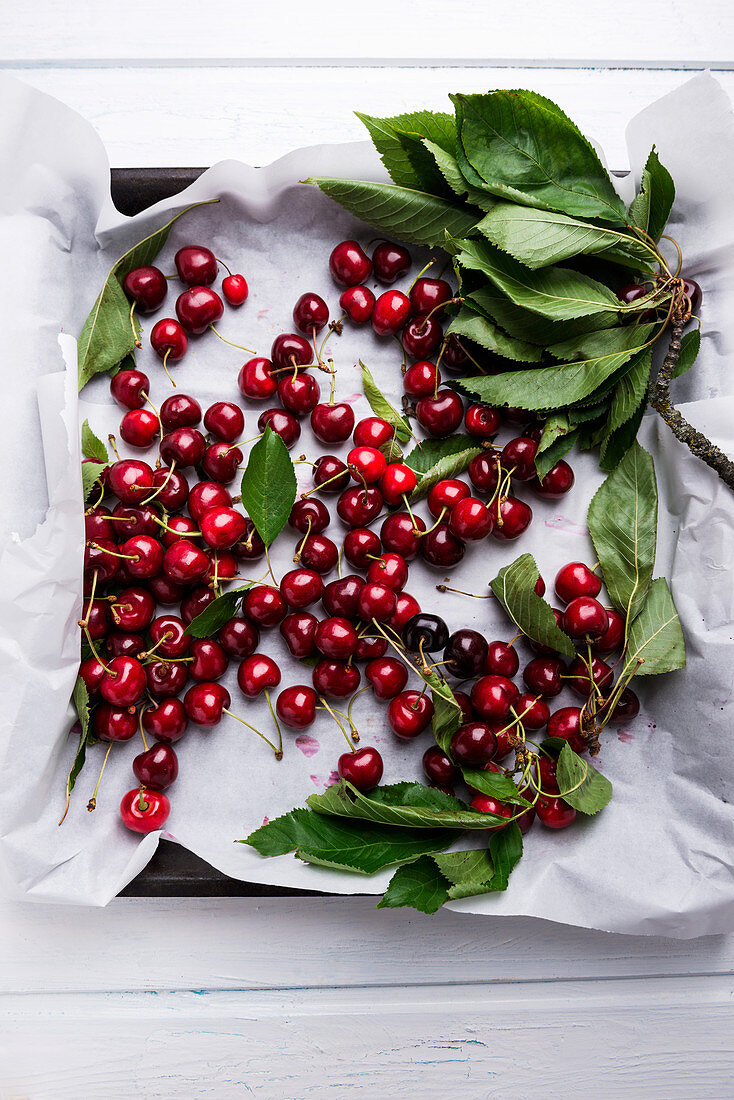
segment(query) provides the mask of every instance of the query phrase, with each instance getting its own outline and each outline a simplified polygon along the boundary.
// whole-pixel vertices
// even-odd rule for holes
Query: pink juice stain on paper
[[[257,320],[260,321],[266,318],[270,311],[270,307],[266,307],[261,309],[257,313]]]
[[[587,525],[578,524],[564,516],[558,515],[544,521],[546,527],[567,532],[572,534],[585,535],[589,533]]]
[[[341,402],[349,404],[353,404],[357,402],[362,398],[363,394],[353,394],[351,395],[345,396],[338,398]]]
[[[337,771],[332,770],[329,775],[327,782],[325,785],[327,787],[339,782],[340,777]]]
[[[263,820],[262,825],[265,826],[269,824],[270,820],[268,816],[264,816]]]
[[[623,743],[630,743],[634,741],[634,736],[629,730],[619,729],[617,733],[618,740]]]
[[[308,759],[318,753],[320,746],[318,740],[311,736],[306,734],[301,734],[295,738],[295,745]]]

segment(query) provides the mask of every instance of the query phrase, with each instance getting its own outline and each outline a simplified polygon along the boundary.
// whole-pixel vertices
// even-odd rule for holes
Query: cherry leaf
[[[395,431],[394,438],[403,443],[412,437],[412,433],[409,423],[392,405],[382,393],[376,383],[371,373],[361,360],[359,362],[362,372],[363,391],[371,408],[375,415],[383,419],[393,427]]]
[[[639,676],[662,674],[684,667],[686,663],[685,643],[679,618],[665,578],[658,578],[651,583],[637,617],[628,629],[626,659],[623,675],[633,672]]]
[[[97,437],[90,427],[87,419],[82,424],[81,437],[81,446],[82,454],[86,457],[94,460],[99,463],[107,464],[109,460],[109,456],[107,448],[103,442]]]
[[[241,501],[266,547],[270,546],[286,525],[296,497],[297,483],[292,461],[283,440],[267,425],[262,437],[252,448],[241,482]]]
[[[524,554],[509,565],[501,569],[497,576],[490,582],[490,586],[519,630],[527,637],[571,658],[576,657],[576,650],[572,641],[557,625],[550,605],[535,593],[534,589],[540,574],[534,558],[529,554]]]
[[[101,475],[108,465],[108,462],[98,462],[90,459],[90,461],[82,462],[81,466],[83,497],[85,504],[93,488],[98,482]]]
[[[426,856],[399,868],[392,877],[385,892],[376,908],[411,907],[427,914],[435,913],[449,897],[449,884],[436,865],[434,860]]]
[[[571,806],[584,814],[591,815],[595,814],[605,807],[611,799],[613,791],[611,782],[594,768],[588,761],[575,753],[564,740],[557,763],[557,777],[561,797]]]
[[[229,590],[213,600],[186,626],[184,633],[195,638],[211,638],[235,615],[243,594],[253,586],[253,581],[242,586]]]

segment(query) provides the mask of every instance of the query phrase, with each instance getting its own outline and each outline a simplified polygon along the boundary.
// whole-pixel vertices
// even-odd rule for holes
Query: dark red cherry
[[[636,717],[640,709],[640,700],[631,688],[625,688],[621,694],[615,706],[611,716],[611,721],[616,722],[628,721]]]
[[[437,744],[426,749],[422,758],[423,771],[431,784],[441,786],[450,786],[459,779],[459,771],[448,756]]]
[[[350,574],[337,580],[331,582],[325,587],[322,598],[322,603],[329,616],[340,616],[347,619],[357,619],[359,613],[358,609],[359,597],[365,582],[362,578],[354,574]]]
[[[188,624],[209,606],[209,605],[216,597],[211,588],[200,585],[188,592],[181,602],[180,610],[182,619]]]
[[[237,307],[241,305],[246,301],[249,294],[249,288],[245,277],[238,273],[229,275],[222,280],[222,294],[226,301],[232,306]]]
[[[238,669],[237,677],[239,686],[244,695],[250,698],[255,698],[263,692],[280,684],[281,680],[281,674],[277,664],[271,657],[261,653],[256,653],[243,660]]]
[[[263,433],[266,427],[270,427],[273,432],[281,438],[286,447],[290,449],[300,437],[301,433],[300,425],[297,419],[292,413],[280,408],[273,408],[263,411],[258,420],[258,429]]]
[[[289,607],[297,609],[302,609],[318,601],[324,593],[324,584],[319,572],[309,568],[298,568],[290,571],[283,576],[280,583],[280,591],[284,600]]]
[[[365,488],[354,487],[347,489],[341,494],[337,502],[337,512],[340,518],[348,525],[354,527],[363,527],[374,519],[379,513],[383,504],[383,499],[379,489],[373,486]]]
[[[85,581],[91,581],[96,573],[98,583],[107,583],[117,576],[120,572],[121,559],[118,555],[117,545],[110,539],[100,539],[86,544],[84,555],[84,573]]]
[[[167,528],[161,535],[161,541],[166,548],[180,539],[184,539],[195,540],[200,534],[196,522],[188,516],[182,515],[168,517]]]
[[[378,750],[370,745],[353,752],[346,752],[339,757],[337,763],[337,770],[340,777],[362,792],[368,792],[378,785],[383,773],[383,760]]]
[[[96,657],[90,657],[80,663],[79,670],[79,675],[84,682],[90,697],[96,696],[99,692],[100,683],[105,673],[105,667]]]
[[[395,433],[395,428],[387,421],[380,417],[374,416],[361,419],[355,426],[353,434],[353,440],[355,447],[365,446],[378,449],[393,440]]]
[[[194,684],[186,693],[183,702],[188,719],[195,724],[206,728],[210,728],[218,724],[222,718],[223,711],[229,708],[231,704],[231,696],[225,687],[217,682],[209,683],[204,682]]]
[[[616,609],[606,608],[608,627],[604,634],[593,642],[592,649],[596,654],[607,654],[623,648],[626,625],[624,617]]]
[[[511,440],[506,444],[501,453],[502,465],[510,472],[513,479],[517,481],[531,481],[535,476],[535,458],[538,448],[538,443],[529,438],[520,436]]]
[[[427,501],[430,512],[436,518],[441,517],[445,509],[452,510],[459,501],[467,498],[471,495],[469,487],[463,482],[457,479],[443,479],[433,486],[428,495]]]
[[[386,552],[370,563],[367,573],[367,580],[385,585],[398,593],[402,590],[408,578],[408,567],[406,561],[401,555],[390,552]]]
[[[329,266],[332,276],[337,283],[349,287],[355,286],[366,281],[372,273],[372,262],[357,242],[351,239],[340,242],[332,251],[329,258]]]
[[[545,499],[554,500],[561,498],[573,487],[575,476],[571,467],[566,461],[560,459],[540,481],[536,476],[531,482],[531,487],[537,495]]]
[[[547,724],[547,736],[559,738],[568,742],[572,750],[578,754],[588,751],[588,744],[581,732],[581,710],[577,707],[563,707],[551,714]]]
[[[187,394],[175,394],[165,399],[160,408],[160,419],[164,428],[168,431],[178,428],[193,427],[200,423],[202,416],[201,406],[197,400]]]
[[[563,629],[571,638],[592,641],[597,641],[603,637],[609,628],[609,617],[603,606],[594,597],[584,596],[574,598],[567,606],[563,618]]]
[[[147,589],[139,586],[125,588],[109,605],[110,612],[116,628],[125,632],[142,632],[152,623],[155,613],[155,601]],[[172,656],[177,654],[168,654]]]
[[[190,427],[174,429],[163,437],[160,446],[160,454],[164,461],[170,465],[175,462],[177,468],[182,468],[197,466],[203,459],[206,449],[206,443],[204,437],[198,429]]]
[[[513,708],[526,729],[537,730],[544,728],[547,724],[550,717],[550,710],[548,705],[543,699],[539,699],[530,693],[522,693],[516,701]]]
[[[190,490],[187,503],[189,514],[195,521],[199,522],[207,511],[214,508],[230,507],[232,503],[231,495],[225,486],[215,481],[202,481],[195,484]]]
[[[217,638],[219,644],[228,656],[240,661],[254,653],[259,643],[259,632],[251,621],[242,617],[235,616],[226,622],[219,631]]]
[[[296,557],[301,565],[320,574],[325,574],[330,572],[336,567],[339,555],[338,547],[332,540],[321,534],[307,536],[299,543],[294,561]]]
[[[519,694],[518,688],[508,677],[491,674],[481,678],[473,685],[470,696],[472,708],[481,719],[488,722],[506,719]]]
[[[407,561],[413,560],[418,554],[426,527],[422,518],[416,515],[412,516],[406,512],[396,512],[389,516],[383,521],[380,531],[380,537],[384,550],[400,554]]]
[[[180,279],[188,286],[210,286],[216,278],[218,271],[218,265],[212,250],[203,246],[184,246],[175,253],[174,262]]]
[[[433,653],[443,649],[447,646],[449,639],[449,632],[445,621],[439,616],[422,611],[406,622],[401,632],[402,639],[408,652],[419,653],[423,651]]]
[[[390,285],[409,271],[412,262],[410,254],[407,249],[400,245],[385,241],[378,244],[373,251],[372,260],[375,278],[384,285]]]
[[[166,606],[172,606],[181,602],[184,597],[184,587],[173,581],[162,573],[159,576],[149,579],[147,585],[152,595],[159,604]]]
[[[374,293],[366,286],[353,286],[346,289],[341,295],[339,301],[340,306],[352,322],[359,325],[365,324],[371,318],[376,299]]]
[[[288,521],[290,527],[303,534],[319,534],[330,524],[330,514],[323,502],[315,498],[297,499],[292,508]]]
[[[191,643],[191,637],[185,633],[186,625],[182,618],[174,615],[163,615],[154,619],[150,625],[151,648],[155,648],[156,655],[160,658],[179,658],[184,656],[188,653]]]
[[[498,640],[490,642],[488,646],[485,670],[489,674],[499,675],[510,679],[515,676],[519,668],[519,657],[517,652],[511,644]]]
[[[454,334],[450,334],[446,340],[441,361],[449,373],[454,374],[462,373],[466,369],[466,365],[468,361],[468,355]]]
[[[589,665],[584,658],[578,657],[570,664],[568,672],[569,678],[568,683],[572,690],[581,697],[588,697],[592,692]],[[612,669],[600,658],[592,655],[591,664],[591,678],[602,693],[608,692],[611,687],[613,678]]]
[[[468,628],[462,628],[451,635],[444,650],[443,657],[446,671],[458,679],[466,679],[478,676],[485,671],[488,648],[486,640],[479,632]]]
[[[113,376],[110,383],[110,391],[113,398],[123,407],[129,409],[139,409],[143,407],[150,392],[150,383],[147,375],[137,369],[122,369]]]
[[[315,377],[305,372],[294,375],[289,375],[281,380],[278,385],[278,396],[284,408],[295,416],[305,416],[311,413],[320,400],[320,387]]]
[[[139,460],[131,459],[124,459],[110,465],[107,484],[110,490],[121,501],[126,504],[137,504],[148,495],[153,486],[153,472],[149,464]]]
[[[314,615],[304,611],[288,614],[280,625],[280,632],[293,656],[300,659],[310,657],[315,651],[315,632],[318,621]]]
[[[683,278],[683,290],[690,303],[691,314],[695,316],[698,312],[702,301],[702,288],[696,281],[687,278]]]
[[[434,708],[428,694],[412,690],[402,692],[391,700],[388,706],[387,716],[389,725],[397,737],[402,740],[411,740],[419,735],[427,728],[433,716]]]
[[[512,818],[515,812],[515,807],[511,804],[503,802],[495,798],[480,793],[474,796],[470,801],[470,806],[481,813],[491,814],[500,818],[504,818],[508,821]],[[506,824],[498,824],[484,831],[491,832],[499,831],[505,828]]]
[[[414,314],[426,314],[433,312],[433,316],[439,318],[446,312],[441,307],[452,298],[453,292],[449,283],[442,279],[435,279],[424,277],[419,277],[410,289],[409,295]]]
[[[528,663],[523,672],[523,680],[529,691],[545,698],[550,698],[560,694],[563,687],[563,676],[565,672],[565,665],[559,658],[540,656],[534,658]]]
[[[596,597],[601,589],[601,578],[582,562],[572,562],[562,567],[556,575],[554,586],[556,594],[564,603],[568,603],[573,599],[580,596],[587,596]]]
[[[133,269],[127,273],[123,281],[123,288],[128,298],[136,304],[138,310],[142,313],[152,312],[159,308],[167,295],[167,281],[163,273],[155,266],[142,266]]]
[[[500,429],[503,420],[498,410],[490,407],[474,403],[467,408],[464,420],[465,429],[469,435],[482,440],[492,440]]]
[[[465,543],[454,534],[446,523],[440,523],[421,538],[420,551],[423,558],[429,565],[445,570],[453,567],[461,561],[465,553]]]
[[[192,584],[204,577],[208,573],[209,563],[207,555],[198,547],[187,540],[179,540],[171,545],[165,552],[163,559],[163,573],[177,583],[185,585]]]
[[[535,805],[536,810],[539,821],[545,826],[552,829],[561,829],[573,824],[577,815],[577,810],[559,797],[545,797],[541,796]]]
[[[350,481],[350,475],[345,463],[334,455],[323,455],[315,460],[313,472],[313,484],[324,493],[337,493],[346,488]]]
[[[102,697],[114,707],[127,707],[135,705],[141,698],[146,688],[146,673],[142,665],[136,658],[128,656],[117,656],[110,661],[99,685],[99,691]]]
[[[354,660],[370,660],[385,656],[388,647],[388,643],[383,637],[363,635],[359,639],[358,644],[353,657]]]
[[[392,615],[388,621],[388,625],[398,632],[402,632],[403,628],[407,622],[421,611],[420,603],[411,595],[405,592],[401,592],[397,594],[396,608]]]
[[[379,536],[374,532],[366,528],[353,528],[346,533],[343,544],[344,556],[349,563],[357,568],[366,569],[372,559],[379,556],[382,548]]]
[[[387,621],[395,611],[397,598],[395,592],[384,584],[367,581],[361,589],[358,600],[358,609],[361,619],[383,622]]]
[[[440,438],[453,434],[458,429],[462,422],[464,412],[461,398],[451,390],[439,390],[436,396],[423,397],[416,403],[416,415],[419,422],[429,435]]]
[[[176,779],[178,775],[178,762],[175,750],[168,743],[158,743],[133,758],[132,769],[137,779],[145,786],[154,790],[161,791],[170,786]]]
[[[244,428],[244,416],[240,408],[232,402],[226,401],[218,401],[211,405],[204,415],[204,425],[206,429],[215,439],[229,443],[233,443],[242,436]]]
[[[265,547],[262,539],[254,527],[255,526],[249,518],[246,523],[246,532],[243,538],[233,546],[232,551],[238,561],[245,561],[250,562],[259,560],[265,555]]]
[[[242,614],[258,625],[266,628],[276,626],[284,619],[287,612],[286,602],[278,589],[268,585],[257,585],[246,592],[243,598],[241,608]]]
[[[273,364],[269,359],[262,357],[255,357],[247,362],[241,367],[238,377],[238,387],[243,396],[251,400],[267,400],[277,392],[277,378],[272,374]]]
[[[395,335],[402,329],[410,317],[411,313],[411,304],[406,295],[399,291],[393,290],[385,292],[378,297],[374,306],[371,319],[373,329],[377,335],[383,336]]]
[[[142,725],[146,733],[157,740],[166,743],[171,743],[180,739],[186,731],[188,724],[188,720],[182,701],[175,697],[162,700],[154,705],[146,707],[142,713]]]
[[[511,495],[500,502],[499,509],[499,516],[496,520],[495,526],[492,533],[495,538],[502,541],[510,541],[522,535],[532,520],[532,510],[527,503]]]
[[[136,579],[146,579],[156,576],[161,572],[163,561],[164,549],[160,541],[149,535],[142,534],[133,536],[125,541],[120,548],[121,553],[129,558],[126,563],[127,574]]]
[[[95,708],[93,716],[93,728],[95,736],[102,741],[128,741],[137,733],[138,727],[137,714],[127,709],[122,709],[103,703]]]
[[[318,440],[325,444],[340,443],[348,439],[354,429],[355,419],[354,412],[350,405],[343,403],[332,404],[322,403],[315,406],[310,417],[311,427]]]
[[[323,298],[312,292],[305,292],[298,299],[293,310],[293,319],[298,331],[306,335],[310,336],[321,331],[329,319],[329,309]]]
[[[453,534],[466,541],[474,541],[483,539],[492,532],[495,522],[494,513],[478,498],[469,496],[458,502],[451,511],[449,518],[449,526]]]
[[[161,466],[153,471],[153,480],[156,490],[155,494],[151,494],[152,501],[164,508],[168,512],[174,512],[183,508],[187,501],[189,494],[189,486],[186,477],[179,471],[166,466]]]
[[[239,468],[243,461],[243,454],[240,448],[234,445],[223,442],[215,442],[206,447],[201,463],[201,472],[206,478],[224,483],[230,483],[236,478]]]
[[[427,359],[437,351],[443,341],[443,331],[440,321],[434,316],[421,315],[410,319],[401,332],[401,341],[406,354],[417,360]]]
[[[346,664],[323,657],[313,669],[312,680],[314,688],[317,692],[330,698],[340,699],[349,697],[358,689],[361,677],[359,669],[353,664]]]
[[[358,640],[357,632],[353,625],[345,618],[337,616],[333,616],[323,620],[317,625],[314,638],[316,647],[323,656],[336,660],[346,660],[351,657],[356,648]]]
[[[441,381],[441,375],[439,370],[431,361],[419,360],[406,369],[403,379],[403,385],[404,391],[408,396],[420,398],[436,394]]]
[[[151,345],[156,354],[167,363],[178,361],[185,355],[188,347],[188,338],[182,325],[173,318],[165,318],[158,321],[151,330],[150,339]]]
[[[193,659],[189,664],[189,673],[192,678],[198,681],[215,681],[220,679],[227,670],[229,663],[228,655],[220,644],[212,639],[202,638],[196,638],[191,641],[190,654]]]
[[[490,725],[485,722],[473,721],[464,724],[453,734],[450,744],[451,757],[459,764],[470,767],[481,767],[492,759],[497,749],[497,743],[495,735]]]
[[[316,713],[317,695],[313,688],[307,685],[295,685],[284,688],[278,696],[276,703],[276,714],[283,724],[292,729],[301,730],[309,727],[315,721]]]
[[[481,454],[474,457],[469,463],[468,472],[469,478],[476,491],[484,493],[494,493],[498,483],[501,467],[499,451],[492,449],[485,451]]]
[[[222,300],[218,294],[209,287],[197,285],[183,292],[176,301],[176,314],[181,325],[190,334],[201,334],[223,316],[224,306]]]
[[[306,366],[313,361],[314,351],[310,341],[302,335],[293,333],[282,333],[275,337],[271,347],[271,357],[273,368],[278,369],[292,368],[296,369],[301,366]]]
[[[404,663],[396,658],[385,656],[371,660],[365,670],[365,676],[372,686],[375,697],[382,700],[388,700],[393,698],[405,689],[408,681],[408,669]]]

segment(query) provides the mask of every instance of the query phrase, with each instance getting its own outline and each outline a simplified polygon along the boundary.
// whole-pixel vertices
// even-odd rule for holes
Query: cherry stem
[[[148,709],[151,709],[148,707],[142,706],[139,711],[139,731],[141,735],[145,751],[147,751],[149,746],[148,745],[143,727],[142,721],[144,712]]]
[[[422,533],[424,536],[436,529],[440,525],[443,520],[444,516],[449,510],[447,506],[443,506],[439,515],[432,526],[428,528]]]
[[[96,807],[96,798],[104,771],[114,742],[110,741],[108,748],[106,752],[93,794],[87,805],[87,810],[92,813]]]
[[[114,675],[113,671],[107,666],[101,658],[96,648],[86,625],[84,625],[84,631],[87,642],[91,650],[92,654],[99,663],[108,674]]]
[[[229,345],[254,355],[256,354],[254,350],[239,344],[234,343],[221,335],[213,324],[208,327],[218,338]]]
[[[151,517],[155,523],[159,525],[163,529],[172,533],[180,535],[187,539],[197,537],[201,537],[201,532],[197,530],[184,532],[180,532],[166,524],[164,521],[156,517]]]
[[[110,433],[108,436],[108,440],[115,454],[117,459],[120,460],[120,456],[116,444],[116,439],[114,435]]]
[[[228,265],[222,260],[215,256],[215,261],[223,267],[224,267],[230,277],[232,274],[232,272]]]
[[[138,349],[142,348],[142,344],[139,337],[139,334],[136,328],[134,317],[134,313],[137,303],[133,300],[130,310],[129,317],[130,324],[132,331],[135,347]]]
[[[125,554],[102,547],[96,542],[90,540],[87,545],[108,555],[122,559],[134,561],[140,561],[140,555],[133,555]]]
[[[171,462],[169,470],[162,484],[152,493],[142,501],[141,501],[139,506],[141,507],[153,501],[167,486],[174,472],[176,461],[174,457]]]
[[[279,583],[275,577],[270,560],[269,553],[267,545],[265,547],[265,555],[268,568],[268,572],[272,579],[275,586],[278,587]]]
[[[149,808],[149,804],[144,798],[145,788],[142,784],[139,789],[138,804],[138,808],[140,812],[145,813]]]
[[[265,735],[243,719],[226,708],[223,708],[223,713],[236,720],[248,728],[264,741],[273,751],[277,760],[282,759],[282,736],[278,747],[265,736]],[[280,729],[276,722],[279,734]]]
[[[174,388],[176,388],[176,384],[167,367],[167,361],[170,354],[173,349],[170,346],[166,351],[162,361],[162,365],[165,372],[169,380]]]
[[[408,288],[407,292],[407,296],[409,296],[412,290],[419,279],[423,276],[426,271],[436,263],[436,259],[432,257],[428,262],[418,273]]]
[[[320,484],[300,494],[300,499],[306,499],[311,495],[344,476],[344,471],[334,475]]]
[[[486,594],[477,594],[471,593],[448,586],[445,584],[440,584],[435,586],[437,591],[444,593],[449,592],[463,595],[468,597],[480,599],[489,599],[494,598],[494,593],[490,592]]]
[[[462,296],[457,296],[439,304],[432,308],[428,313],[424,315],[421,325],[416,329],[416,333],[419,335],[425,330],[427,322],[432,316],[436,312],[445,308],[446,305],[459,303],[463,303],[465,300]]]
[[[140,660],[151,657],[162,644],[168,639],[173,637],[173,633],[169,631],[165,632],[154,646],[140,653],[137,658]]]
[[[312,523],[310,515],[307,519],[307,529],[301,541],[298,545],[295,553],[293,559],[294,564],[299,564],[303,550],[310,534]]]
[[[349,701],[347,712],[347,719],[352,730],[357,730],[351,716],[352,708],[356,699],[362,694],[370,690],[371,685],[367,685],[356,692]],[[358,741],[358,734],[357,737],[353,739]]]
[[[353,742],[351,737],[347,733],[335,712],[329,705],[324,696],[320,695],[319,698],[322,705],[332,717],[338,726],[349,746],[351,751],[353,751]]]

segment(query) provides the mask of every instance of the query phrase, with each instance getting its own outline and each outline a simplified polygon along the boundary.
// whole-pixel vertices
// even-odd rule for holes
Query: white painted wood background
[[[0,1100],[73,1100],[236,1098],[364,1097],[601,1098],[734,1098],[732,1039],[734,937],[710,937],[688,942],[606,935],[527,919],[495,920],[445,913],[375,912],[371,899],[224,899],[118,900],[103,911],[32,905],[0,899]],[[226,156],[264,164],[296,146],[361,136],[352,108],[381,114],[424,105],[442,107],[447,91],[525,85],[556,98],[605,147],[613,167],[625,167],[624,126],[631,114],[685,80],[688,71],[710,66],[734,94],[734,10],[728,0],[647,0],[640,2],[517,0],[511,5],[482,0],[375,0],[365,5],[279,0],[260,5],[240,0],[126,0],[37,0],[33,5],[0,4],[0,65],[76,108],[97,127],[114,165],[207,165]]]

